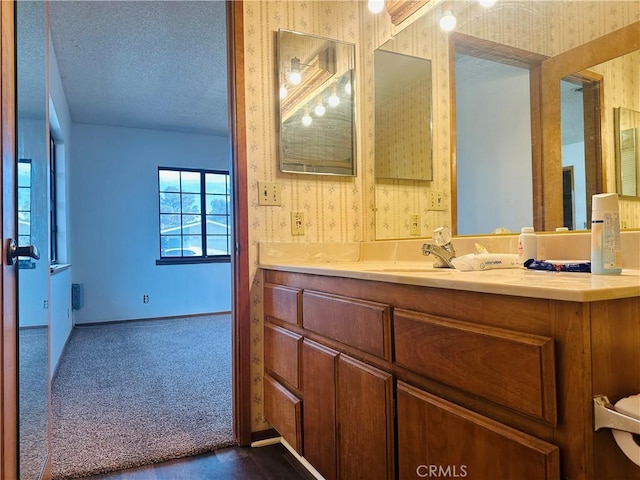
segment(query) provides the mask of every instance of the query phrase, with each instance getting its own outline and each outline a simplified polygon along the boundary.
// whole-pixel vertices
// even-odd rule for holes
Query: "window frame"
[[[156,265],[200,264],[203,263],[230,263],[231,259],[232,241],[232,213],[231,182],[230,173],[228,170],[173,167],[164,167],[160,166],[157,170],[158,188],[158,229],[159,251],[160,256],[156,261]],[[193,256],[162,256],[161,204],[160,175],[162,171],[197,173],[200,175],[200,214],[189,213],[189,215],[200,215],[200,231],[199,235],[202,240],[202,254]],[[207,255],[206,210],[206,174],[226,175],[227,179],[226,198],[226,211],[225,216],[227,220],[227,232],[226,237],[229,252],[227,254]],[[179,215],[184,215],[181,204]],[[179,236],[181,239],[185,234],[181,232]],[[183,193],[182,187],[180,187],[179,194]]]
[[[58,191],[57,179],[56,146],[54,137],[50,133],[49,151],[50,149],[49,182],[49,196],[49,207],[50,221],[49,226],[50,232],[50,264],[55,265],[59,263],[58,226],[57,190]]]

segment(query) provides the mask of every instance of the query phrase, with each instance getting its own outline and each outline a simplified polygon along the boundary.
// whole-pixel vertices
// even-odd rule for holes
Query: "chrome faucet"
[[[428,256],[432,254],[437,257],[433,266],[436,268],[455,268],[451,261],[457,256],[451,240],[450,230],[446,227],[439,227],[434,230],[433,243],[424,243],[422,246],[422,251],[423,255]]]

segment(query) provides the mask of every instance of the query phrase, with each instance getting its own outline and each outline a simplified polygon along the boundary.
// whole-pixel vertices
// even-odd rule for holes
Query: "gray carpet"
[[[193,455],[232,445],[231,378],[231,317],[225,314],[179,319],[129,322],[101,325],[75,327],[52,386],[53,422],[53,479],[75,478]]]
[[[19,328],[19,420],[20,480],[31,480],[40,478],[47,456],[47,444],[48,386],[48,327]]]

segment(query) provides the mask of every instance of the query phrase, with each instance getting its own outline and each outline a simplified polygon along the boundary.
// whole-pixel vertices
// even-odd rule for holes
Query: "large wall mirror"
[[[388,50],[395,47],[396,42],[391,40],[374,52],[375,126],[375,178],[380,179],[389,179],[432,180],[432,164],[431,105],[432,101],[431,82],[431,60]]]
[[[355,138],[354,89],[355,45],[321,37],[280,29],[277,33],[277,86],[279,94],[280,168],[282,172],[351,176],[355,175]]]
[[[633,110],[621,107],[614,108],[615,155],[616,161],[616,178],[617,192],[621,195],[625,196],[640,197],[640,111]]]
[[[390,186],[376,179],[376,239],[409,237],[409,230],[400,228],[383,231],[378,225],[390,225],[394,219],[416,213],[422,215],[422,234],[429,235],[438,225],[447,224],[458,234],[484,234],[508,228],[511,232],[532,223],[539,230],[553,230],[567,223],[562,207],[575,203],[570,228],[578,230],[588,227],[590,195],[596,191],[616,191],[613,145],[613,107],[624,106],[640,111],[624,101],[611,102],[625,91],[639,98],[637,88],[623,87],[612,79],[621,75],[615,59],[638,48],[640,37],[637,20],[640,10],[639,3],[614,0],[572,2],[553,0],[544,2],[523,0],[499,1],[487,9],[475,1],[455,0],[446,4],[431,2],[422,8],[417,19],[395,33],[394,41],[413,51],[427,52],[432,62],[433,110],[433,181],[426,184],[400,185],[393,202],[383,203]],[[456,56],[453,39],[457,34],[510,49],[527,61],[534,59],[539,63],[520,73],[510,68],[522,66],[489,57],[482,60],[501,64],[502,81],[521,76],[529,91],[520,109],[498,96],[493,103],[511,107],[507,112],[490,114],[485,110],[479,110],[478,86],[485,83],[489,72],[468,73],[470,51],[461,52],[468,57]],[[567,112],[561,92],[561,81],[567,78],[576,94],[584,88],[568,78],[592,70],[603,79],[602,108],[593,112],[600,117],[600,123],[585,117],[580,132],[583,138],[578,140],[567,131],[565,136],[561,112]],[[640,203],[622,197],[621,212],[623,228],[640,228]],[[482,211],[487,220],[477,224],[471,223],[460,232],[457,223],[465,215],[475,221],[478,214],[477,206],[491,192],[495,199]],[[506,174],[514,165],[496,166],[496,158],[513,159],[522,155],[528,157],[528,165],[518,172]],[[443,32],[437,24],[445,10],[452,10],[458,21],[454,33]],[[490,187],[461,162],[461,151],[477,171],[504,178]],[[444,195],[445,212],[429,208],[430,190]],[[562,155],[570,148],[581,149],[582,160],[563,165]],[[622,28],[636,29],[617,38],[615,47],[600,41]],[[523,128],[530,134],[520,151],[510,150]],[[505,212],[523,208],[527,216],[510,222]],[[513,203],[513,189],[527,193],[527,201]],[[462,123],[459,112],[472,121],[465,126],[467,133],[458,132],[456,126]],[[472,135],[490,146],[488,151],[480,152],[478,143],[469,143]],[[574,169],[568,195],[563,195],[563,182]],[[497,128],[493,120],[511,114],[510,120]],[[466,82],[457,92],[458,67]],[[598,68],[599,64],[611,60],[615,66]],[[591,101],[582,96],[579,101],[585,106]],[[470,180],[465,184],[459,183],[464,176]],[[513,186],[524,181],[522,188]],[[542,101],[534,102],[536,94]]]
[[[48,296],[49,274],[48,248],[49,228],[49,199],[48,194],[49,150],[47,112],[46,61],[47,38],[46,3],[42,1],[21,1],[16,3],[17,101],[17,126],[18,244],[22,246],[34,245],[38,250],[41,258],[37,260],[27,257],[18,257],[18,342],[19,476],[20,480],[39,480],[43,476],[49,453],[48,435],[49,425],[49,337]]]

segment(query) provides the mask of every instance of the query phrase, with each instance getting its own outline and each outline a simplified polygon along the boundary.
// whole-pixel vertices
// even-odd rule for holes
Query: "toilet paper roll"
[[[640,434],[635,436],[630,433],[617,430],[612,430],[614,438],[619,447],[627,457],[640,467]],[[640,394],[627,397],[621,399],[615,404],[615,408],[618,412],[640,419]]]

